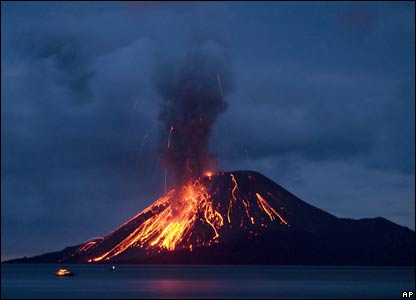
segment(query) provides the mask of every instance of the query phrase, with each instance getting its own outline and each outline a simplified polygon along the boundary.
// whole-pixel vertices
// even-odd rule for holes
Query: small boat
[[[73,276],[76,274],[72,272],[67,269],[58,269],[55,274],[57,276]]]

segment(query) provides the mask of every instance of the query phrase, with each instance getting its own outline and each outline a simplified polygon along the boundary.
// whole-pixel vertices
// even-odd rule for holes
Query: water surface
[[[354,267],[300,266],[205,266],[117,265],[115,270],[111,271],[110,265],[74,265],[30,264],[2,265],[1,271],[1,298],[59,298],[99,298],[103,299],[120,298],[265,298],[384,298],[394,299],[401,298],[402,291],[415,290],[415,267]],[[74,277],[55,277],[56,269],[64,267],[78,274]]]

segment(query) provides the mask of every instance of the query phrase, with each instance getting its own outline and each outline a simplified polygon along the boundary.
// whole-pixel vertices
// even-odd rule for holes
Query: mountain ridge
[[[183,192],[169,192],[160,198],[147,208],[105,236],[102,240],[92,241],[35,257],[10,260],[5,263],[119,263],[238,264],[373,265],[414,265],[415,232],[381,217],[358,219],[339,218],[307,203],[260,173],[251,171],[235,171],[223,172],[201,178]]]

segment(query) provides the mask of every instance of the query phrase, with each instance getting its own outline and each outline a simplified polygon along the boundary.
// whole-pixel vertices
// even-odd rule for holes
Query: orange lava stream
[[[156,202],[141,213],[142,215],[150,211],[154,212],[153,216],[147,219],[127,237],[113,248],[100,256],[88,260],[96,262],[103,260],[108,260],[123,252],[130,247],[146,247],[144,248],[157,247],[172,251],[182,242],[189,242],[189,238],[192,233],[191,230],[198,219],[202,220],[212,228],[214,235],[212,239],[208,241],[208,245],[219,237],[218,229],[223,226],[223,219],[220,213],[215,209],[208,193],[203,185],[198,180],[193,183],[186,185],[180,195],[179,199],[175,199],[174,191],[169,192],[167,195],[162,197]],[[189,245],[183,245],[184,248],[193,248]],[[165,208],[162,210],[158,209],[161,207]]]
[[[244,205],[246,214],[248,218],[252,218],[251,217],[249,213],[249,202],[247,202],[244,200],[242,200],[242,201]],[[254,225],[253,221],[252,222]]]
[[[140,213],[110,233],[107,238],[115,234],[125,226],[138,218],[145,220],[120,242],[108,251],[97,257],[90,258],[87,262],[97,262],[110,259],[131,248],[138,248],[173,251],[177,248],[186,248],[192,251],[194,247],[203,245],[208,246],[219,241],[220,230],[224,225],[225,216],[231,225],[231,207],[237,203],[237,196],[238,184],[234,175],[230,174],[234,186],[231,191],[231,196],[227,212],[222,215],[214,205],[213,200],[203,184],[198,180],[189,183],[183,187],[181,191],[172,190],[161,197],[155,202]],[[273,221],[279,219],[281,223],[289,226],[286,220],[273,208],[269,202],[256,192],[257,204],[258,208],[263,212]],[[240,199],[248,219],[253,225],[257,223],[264,227],[268,227],[254,217],[256,213],[254,205],[247,200]],[[203,225],[211,231],[209,235],[204,234],[203,238],[193,231],[197,222]],[[94,246],[97,242],[87,242],[78,249],[76,253],[85,252]],[[241,219],[240,227],[243,227],[243,219]]]
[[[86,251],[96,244],[96,242],[92,241],[90,242],[88,242],[84,244],[76,250],[78,251],[76,252],[81,252]]]
[[[231,173],[230,175],[232,180],[234,184],[234,186],[232,190],[232,199],[230,199],[227,215],[228,222],[231,224],[231,220],[230,215],[232,208],[233,202],[236,202],[237,200],[235,194],[236,190],[238,189],[238,185],[236,180],[233,174]]]
[[[275,209],[258,193],[256,193],[256,196],[258,200],[258,202],[261,207],[268,215],[271,221],[275,220],[274,214],[275,215],[279,218],[281,222],[287,225],[287,221],[282,218],[279,213],[277,213]]]

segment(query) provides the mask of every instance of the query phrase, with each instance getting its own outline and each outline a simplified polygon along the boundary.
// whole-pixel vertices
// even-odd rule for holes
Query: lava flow
[[[179,249],[188,249],[192,251],[195,247],[210,246],[215,243],[220,243],[222,234],[235,228],[246,231],[248,235],[258,235],[258,228],[267,227],[271,222],[281,226],[290,226],[287,221],[277,209],[259,193],[249,193],[243,196],[239,191],[239,186],[236,177],[233,173],[220,173],[203,177],[187,184],[179,191],[171,190],[156,201],[150,206],[115,230],[102,240],[95,242],[89,242],[80,246],[75,253],[89,256],[88,262],[94,262],[107,261],[133,249],[143,249],[147,254],[158,253],[165,251],[173,251]],[[113,240],[124,232],[124,237],[103,251],[101,246],[107,241]],[[225,191],[221,191],[220,185],[226,185]],[[229,196],[228,200],[224,202],[224,194]],[[249,180],[250,176],[244,179]]]
[[[163,136],[169,131],[167,146],[162,148],[161,159],[164,170],[164,195],[143,211],[101,240],[96,242],[82,245],[77,249],[76,255],[85,255],[90,263],[116,259],[119,255],[134,257],[181,249],[192,251],[197,247],[210,246],[215,243],[220,243],[224,236],[246,232],[248,236],[257,235],[272,222],[284,226],[289,226],[282,213],[277,210],[281,205],[273,206],[266,197],[267,191],[253,189],[249,173],[215,173],[206,170],[215,169],[217,164],[214,156],[210,155],[208,150],[209,140],[214,122],[226,108],[225,97],[230,85],[230,76],[223,59],[212,56],[203,48],[198,51],[192,51],[183,66],[178,66],[177,72],[172,72],[172,77],[161,76],[161,81],[158,85],[158,91],[162,97],[159,118],[162,122]],[[252,191],[241,191],[239,179],[244,181],[241,187],[252,187]],[[168,169],[171,179],[174,189],[168,190]],[[215,92],[219,86],[220,93]]]
[[[59,252],[53,252],[30,258],[25,258],[9,261],[11,263],[87,263],[138,264],[266,264],[346,265],[352,262],[359,265],[366,261],[373,261],[378,265],[414,265],[414,232],[382,218],[364,219],[358,220],[338,218],[303,201],[266,177],[254,171],[234,171],[217,173],[194,180],[177,191],[171,190],[143,211],[106,236],[92,238],[79,245],[67,247]],[[369,239],[375,243],[368,243]]]

